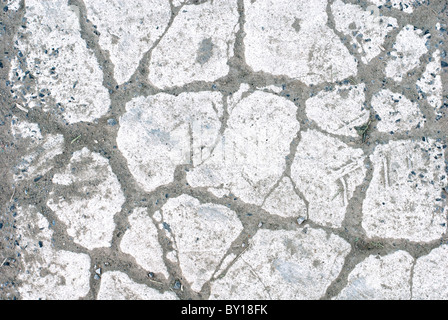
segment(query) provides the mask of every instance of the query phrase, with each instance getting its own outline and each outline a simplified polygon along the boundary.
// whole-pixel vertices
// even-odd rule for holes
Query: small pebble
[[[297,223],[300,225],[307,219],[303,217],[299,217],[297,220]]]
[[[181,284],[179,280],[176,280],[173,287],[176,291],[177,290],[181,289]]]

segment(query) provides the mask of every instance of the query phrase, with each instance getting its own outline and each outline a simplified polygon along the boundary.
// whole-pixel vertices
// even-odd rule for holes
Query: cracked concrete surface
[[[448,239],[447,235],[448,153],[447,27],[448,5],[445,0],[207,0],[203,1],[183,0],[1,0],[0,113],[0,237],[0,299],[141,299],[160,300],[211,299],[389,299],[448,299]]]

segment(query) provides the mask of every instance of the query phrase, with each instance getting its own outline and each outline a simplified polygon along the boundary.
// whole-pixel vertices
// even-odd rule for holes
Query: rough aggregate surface
[[[174,300],[199,299],[351,300],[372,299],[448,299],[448,247],[447,226],[448,164],[448,75],[447,39],[448,3],[444,0],[144,0],[0,0],[0,299]]]

